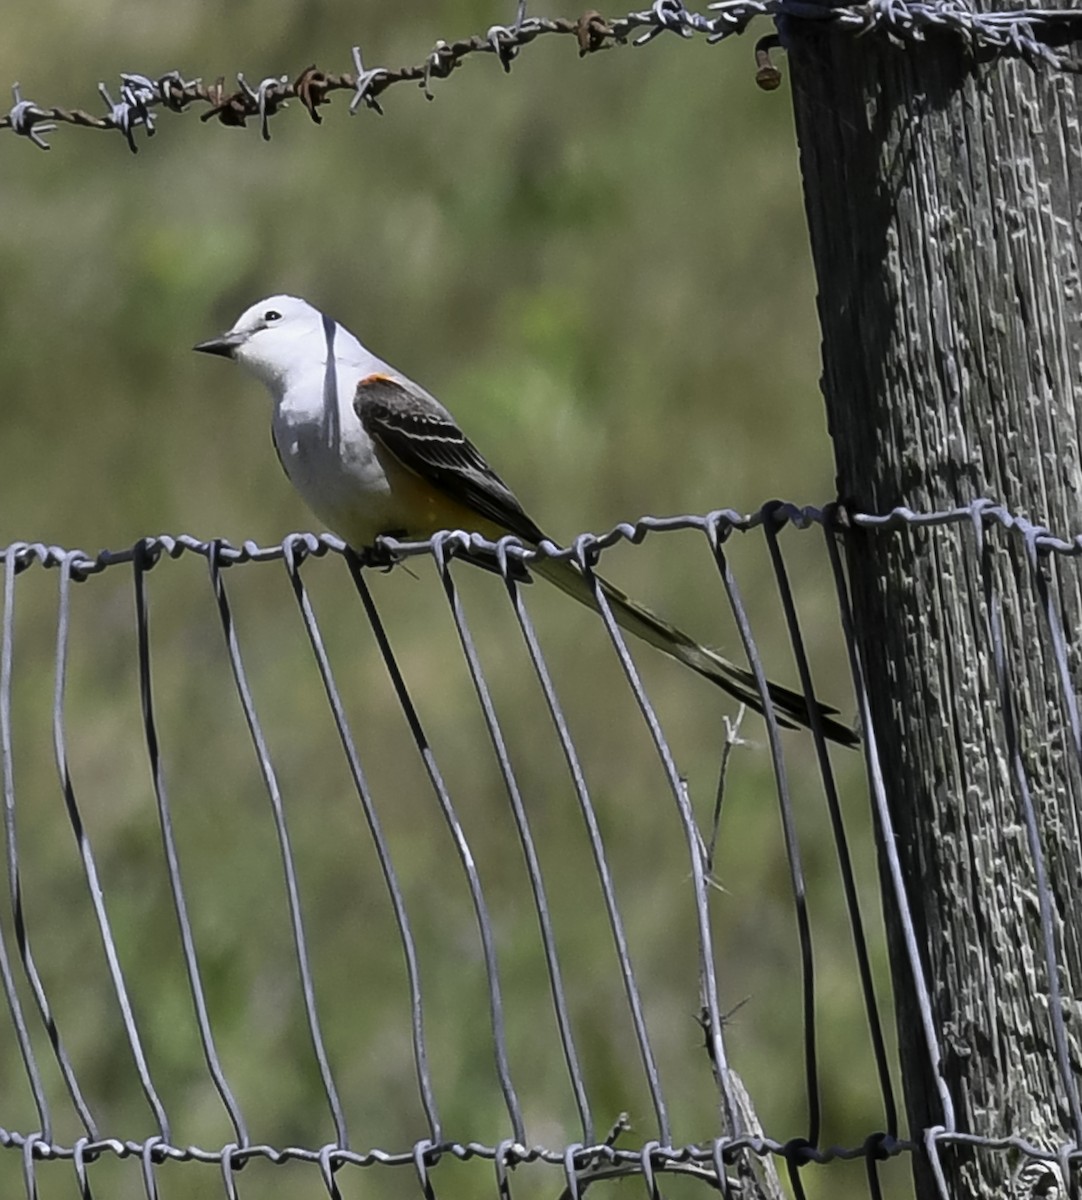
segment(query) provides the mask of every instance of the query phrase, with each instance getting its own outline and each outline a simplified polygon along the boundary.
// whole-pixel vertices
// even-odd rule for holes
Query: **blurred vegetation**
[[[310,521],[274,461],[264,392],[237,369],[188,352],[261,295],[294,291],[336,315],[374,349],[442,397],[541,523],[559,539],[644,514],[755,508],[773,496],[817,504],[832,498],[831,452],[818,391],[818,330],[788,95],[756,90],[748,41],[716,47],[665,37],[645,49],[619,48],[580,62],[571,39],[545,39],[523,52],[508,78],[493,59],[473,58],[428,102],[408,85],[389,92],[383,120],[336,97],[317,130],[297,104],[272,121],[273,140],[167,113],[135,158],[119,136],[60,128],[47,155],[5,134],[0,189],[0,545],[21,538],[97,550],[163,531],[273,542]],[[161,562],[149,576],[156,716],[187,891],[220,1055],[257,1142],[319,1146],[334,1136],[305,1029],[270,813],[228,669],[204,562]],[[228,571],[225,582],[290,820],[325,1032],[354,1147],[405,1150],[426,1133],[413,1076],[403,967],[386,896],[284,571],[278,563]],[[233,1137],[201,1061],[165,873],[140,716],[130,571],[118,567],[75,588],[66,716],[71,767],[151,1068],[180,1142],[219,1147]],[[600,623],[541,585],[528,598],[581,751],[613,865],[678,1143],[716,1132],[712,1084],[697,1025],[696,952],[686,854],[672,798]],[[405,8],[391,0],[169,5],[100,0],[7,11],[0,72],[38,102],[95,108],[95,84],[124,70],[249,77],[348,67],[349,44],[361,40],[368,63],[418,62],[434,41],[483,31],[514,5],[477,0]],[[326,560],[305,569],[420,943],[432,1068],[446,1137],[495,1143],[510,1133],[496,1087],[478,941],[461,873],[343,564]],[[427,563],[372,579],[400,661],[470,838],[496,923],[513,1070],[533,1142],[557,1148],[581,1138],[557,1046],[536,928],[510,812],[443,597]],[[13,768],[29,930],[61,1030],[103,1131],[136,1140],[157,1132],[138,1089],[56,779],[51,728],[57,573],[34,568],[16,584]],[[555,738],[498,579],[457,572],[541,851],[579,1047],[599,1132],[628,1110],[631,1146],[656,1136],[584,834]],[[729,1050],[774,1138],[802,1137],[807,1127],[794,909],[763,725],[749,716],[729,775],[712,912]],[[785,736],[814,930],[825,1142],[857,1143],[883,1124],[827,818],[809,738]],[[707,642],[738,645],[715,568],[701,536],[672,534],[606,553],[604,571]],[[702,681],[647,650],[635,652],[701,820],[709,821],[729,703]],[[851,714],[846,666],[819,532],[783,537],[820,691]],[[796,680],[762,538],[737,536],[731,551],[770,673]],[[889,995],[860,755],[835,754],[883,996]],[[1,1125],[29,1131],[37,1122],[10,1027],[0,1026]],[[243,1195],[323,1195],[315,1167],[252,1164],[239,1180]],[[80,1136],[23,982],[19,983],[62,1142]],[[341,1172],[344,1196],[412,1195],[409,1169]],[[158,1174],[163,1197],[222,1194],[214,1167],[165,1165]],[[443,1198],[491,1194],[491,1167],[444,1162],[433,1176]],[[805,1171],[809,1197],[866,1195],[860,1163]],[[141,1196],[138,1164],[105,1161],[91,1170],[96,1195]],[[515,1173],[517,1195],[555,1196],[559,1172],[529,1167]],[[42,1197],[76,1195],[69,1163],[40,1169]],[[20,1190],[18,1154],[0,1154],[2,1195]],[[907,1164],[886,1167],[890,1195],[907,1195]],[[665,1181],[669,1196],[702,1194],[702,1185]],[[1,905],[0,927],[13,948],[10,909]]]

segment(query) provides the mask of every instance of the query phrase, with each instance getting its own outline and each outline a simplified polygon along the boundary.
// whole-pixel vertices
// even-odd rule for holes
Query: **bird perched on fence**
[[[245,311],[227,333],[196,345],[195,350],[235,359],[264,383],[273,397],[272,437],[283,469],[314,514],[357,550],[371,547],[381,535],[424,538],[444,529],[461,529],[494,540],[511,533],[528,545],[537,545],[545,536],[436,398],[368,351],[348,330],[300,298],[281,295],[262,300]],[[612,584],[595,576],[617,622],[626,630],[693,669],[756,711],[764,711],[754,676],[639,605]],[[597,607],[589,578],[572,562],[538,557],[528,567],[589,607]],[[805,696],[770,682],[768,693],[781,724],[811,724]],[[852,730],[829,716],[837,710],[818,705],[824,734],[842,745],[855,745],[858,739]],[[495,557],[474,552],[467,556],[492,569]]]

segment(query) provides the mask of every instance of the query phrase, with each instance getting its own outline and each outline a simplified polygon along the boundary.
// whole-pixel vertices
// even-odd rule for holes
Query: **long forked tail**
[[[683,632],[632,600],[618,588],[599,576],[595,576],[618,624],[630,633],[691,668],[755,711],[763,713],[763,704],[753,674],[696,642]],[[536,558],[529,568],[586,606],[596,608],[593,591],[579,569],[568,561]],[[767,690],[779,723],[787,728],[810,727],[811,720],[805,695],[768,681]],[[859,737],[852,729],[831,717],[838,710],[816,701],[824,736],[848,748],[859,744]]]

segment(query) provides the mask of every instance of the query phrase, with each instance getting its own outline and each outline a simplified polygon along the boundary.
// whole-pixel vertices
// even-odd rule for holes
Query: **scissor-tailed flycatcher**
[[[314,514],[355,548],[370,547],[380,535],[425,538],[443,529],[463,529],[494,541],[509,533],[534,546],[545,536],[436,398],[366,350],[349,331],[299,298],[275,295],[250,307],[226,334],[197,345],[194,349],[235,359],[263,381],[273,398],[272,438],[284,470]],[[635,602],[609,582],[596,578],[620,626],[701,674],[760,713],[763,706],[752,674],[697,642]],[[573,563],[539,558],[529,567],[584,604],[595,607],[594,593],[581,571]],[[805,696],[771,682],[768,692],[781,724],[810,724]],[[855,732],[829,716],[837,710],[819,705],[825,735],[844,746],[857,744]]]

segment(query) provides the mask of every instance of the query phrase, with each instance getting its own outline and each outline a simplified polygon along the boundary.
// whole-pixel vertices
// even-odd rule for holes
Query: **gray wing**
[[[362,378],[357,388],[353,406],[368,436],[402,465],[450,498],[503,527],[526,542],[537,543],[546,536],[523,509],[516,497],[444,410],[423,393],[392,377],[376,374]]]

